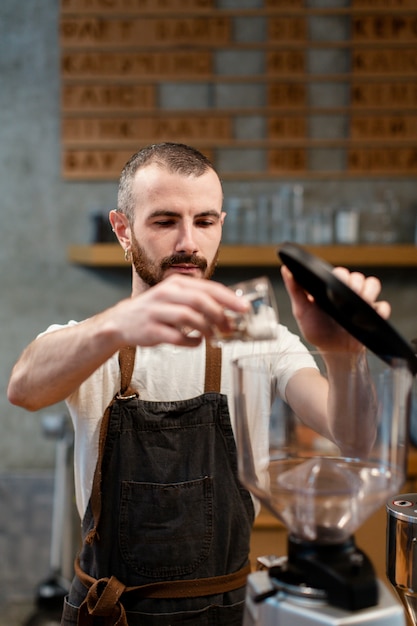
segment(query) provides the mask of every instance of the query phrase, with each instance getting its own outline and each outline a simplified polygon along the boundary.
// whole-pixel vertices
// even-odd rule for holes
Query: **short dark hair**
[[[118,210],[126,215],[132,224],[134,220],[135,199],[133,193],[132,185],[135,174],[142,167],[155,163],[173,173],[177,173],[186,176],[192,175],[199,176],[211,169],[215,170],[214,166],[208,158],[196,149],[192,147],[181,143],[167,142],[153,144],[146,147],[135,153],[127,162],[122,170],[119,182],[118,195]]]

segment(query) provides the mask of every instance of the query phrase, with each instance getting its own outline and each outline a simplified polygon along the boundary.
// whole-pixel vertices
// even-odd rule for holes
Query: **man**
[[[28,346],[12,371],[8,392],[11,402],[33,411],[66,399],[75,427],[75,478],[77,503],[83,522],[83,546],[70,594],[65,604],[62,624],[101,624],[105,616],[107,624],[164,626],[178,624],[237,626],[241,624],[250,535],[254,514],[252,499],[237,479],[235,447],[227,400],[232,397],[229,363],[236,355],[260,352],[302,352],[296,362],[289,357],[276,372],[279,389],[298,414],[320,433],[333,437],[327,406],[333,396],[299,339],[281,325],[277,341],[226,344],[221,352],[209,347],[214,327],[228,333],[231,324],[224,310],[244,311],[247,306],[226,287],[208,280],[215,269],[223,222],[221,183],[209,160],[192,148],[181,144],[164,143],[145,148],[130,159],[121,175],[117,209],[109,214],[112,227],[132,266],[132,296],[81,323],[71,322],[65,327],[53,326]],[[323,351],[336,348],[350,350],[360,362],[362,347],[315,306],[314,302],[295,284],[289,271],[282,273],[292,301],[293,311],[304,337]],[[390,305],[376,301],[380,291],[379,280],[339,269],[339,276],[387,317]]]

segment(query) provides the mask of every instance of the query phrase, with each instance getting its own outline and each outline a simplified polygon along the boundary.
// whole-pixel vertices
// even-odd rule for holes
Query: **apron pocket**
[[[121,487],[121,498],[119,522],[119,536],[121,552],[124,560],[135,573],[159,579],[191,575],[208,556],[212,540],[213,528],[213,495],[212,478],[207,477],[196,480],[171,484],[161,484],[123,481]]]

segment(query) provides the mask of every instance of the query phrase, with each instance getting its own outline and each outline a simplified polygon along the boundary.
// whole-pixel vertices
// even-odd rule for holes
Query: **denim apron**
[[[128,347],[120,352],[121,388],[105,412],[101,425],[98,456],[90,500],[82,523],[83,546],[75,565],[75,575],[69,595],[64,604],[61,626],[167,626],[178,624],[193,626],[241,626],[242,622],[246,578],[250,570],[248,555],[254,512],[251,496],[238,482],[235,444],[225,395],[220,395],[221,350],[206,345],[205,394],[195,398],[171,402],[142,401],[130,384],[136,349]]]

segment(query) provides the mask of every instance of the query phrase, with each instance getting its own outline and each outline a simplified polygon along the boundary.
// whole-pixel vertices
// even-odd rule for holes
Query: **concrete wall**
[[[67,247],[72,243],[85,243],[91,239],[91,213],[96,210],[113,208],[116,200],[116,183],[68,183],[60,178],[59,60],[58,35],[59,0],[2,0],[0,4],[0,207],[1,221],[0,325],[1,333],[0,370],[1,391],[0,396],[1,433],[0,442],[0,472],[5,480],[12,475],[21,476],[21,470],[36,472],[53,468],[54,444],[42,435],[41,420],[45,413],[63,410],[59,406],[33,415],[9,405],[5,393],[9,373],[18,355],[33,337],[51,323],[83,318],[129,294],[129,273],[121,271],[95,271],[70,265],[67,261]],[[393,304],[393,321],[408,338],[417,336],[417,307],[416,270],[375,270],[384,280],[384,294]],[[417,198],[415,181],[398,180],[375,183],[368,181],[336,183],[310,182],[307,188],[312,197],[326,202],[330,199],[353,200],[369,197],[388,186],[395,191],[404,207],[409,207]],[[277,186],[272,183],[228,182],[225,187],[226,194],[236,195],[272,193]],[[268,270],[276,286],[282,321],[292,324],[288,301],[276,270]],[[229,282],[259,274],[259,270],[224,270],[218,272],[217,279]],[[52,484],[43,478],[38,482],[41,494]],[[0,506],[16,511],[10,503],[0,502]]]

